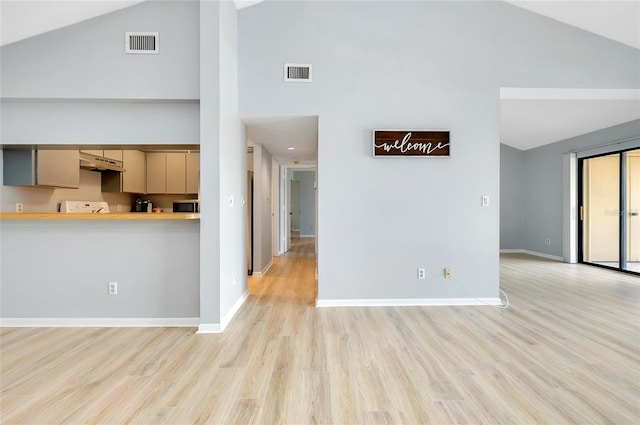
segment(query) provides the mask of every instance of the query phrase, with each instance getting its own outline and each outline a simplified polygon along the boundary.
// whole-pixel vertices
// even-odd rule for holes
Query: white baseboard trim
[[[501,248],[500,253],[517,253],[526,254],[534,256],[553,260],[560,261],[564,261],[563,257],[539,252],[522,249],[502,249]]]
[[[266,274],[273,264],[273,260],[271,260],[265,267],[262,271],[257,272],[253,272],[252,275],[254,277],[262,277]]]
[[[222,329],[220,325],[221,324],[217,324],[213,323],[215,324],[200,324],[196,333],[199,334],[218,334],[222,333]]]
[[[316,307],[378,307],[401,306],[465,306],[502,305],[500,298],[434,298],[430,299],[347,299],[325,300],[316,300]]]
[[[111,327],[198,327],[200,319],[196,317],[194,318],[4,318],[0,319],[0,327],[80,327],[85,328],[94,327],[98,328]]]
[[[231,321],[235,315],[245,302],[249,295],[248,291],[247,289],[227,313],[221,321],[220,327],[222,332],[224,332],[224,330]]]
[[[224,330],[247,299],[249,294],[247,289],[242,295],[230,309],[222,320],[220,324],[213,323],[211,324],[200,324],[196,333],[199,334],[219,334],[224,332]]]

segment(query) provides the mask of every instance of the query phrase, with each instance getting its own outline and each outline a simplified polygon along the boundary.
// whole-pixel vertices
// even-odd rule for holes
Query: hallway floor
[[[261,279],[251,279],[250,296],[222,335],[196,335],[193,328],[123,328],[81,329],[7,328],[1,329],[1,424],[286,424],[529,424],[640,424],[640,384],[637,373],[640,368],[640,281],[637,277],[589,266],[562,263],[518,254],[501,256],[501,284],[512,302],[506,311],[486,306],[440,307],[313,308],[316,290],[314,256],[306,240],[286,255],[275,259],[272,269]]]

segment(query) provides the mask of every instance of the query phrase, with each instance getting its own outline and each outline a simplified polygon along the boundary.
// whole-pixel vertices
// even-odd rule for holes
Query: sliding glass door
[[[614,153],[580,160],[580,217],[581,225],[579,234],[580,262],[631,272],[640,273],[640,149]]]
[[[624,270],[640,273],[640,149],[623,153],[626,178],[625,198],[626,196],[626,213],[624,216],[624,224],[626,236],[626,254],[622,266]]]

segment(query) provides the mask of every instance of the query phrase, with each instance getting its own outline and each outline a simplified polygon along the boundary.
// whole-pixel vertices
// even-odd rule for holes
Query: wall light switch
[[[484,207],[488,207],[490,202],[490,200],[489,196],[485,195],[483,196],[482,197],[482,206]]]

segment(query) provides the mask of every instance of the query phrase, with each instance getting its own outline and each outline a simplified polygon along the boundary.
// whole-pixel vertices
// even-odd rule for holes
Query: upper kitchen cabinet
[[[123,174],[123,192],[132,193],[144,193],[146,190],[146,158],[143,152],[135,150],[122,150],[123,158],[123,166],[126,170]]]
[[[83,153],[97,156],[120,161],[123,161],[123,150],[97,150],[81,149],[79,153]]]
[[[199,170],[199,153],[188,153],[166,152],[162,153],[152,152],[147,154],[147,194],[194,194],[198,192]]]
[[[186,157],[185,153],[166,153],[166,194],[186,194]]]
[[[104,154],[105,158],[122,160],[123,164],[124,172],[102,172],[102,192],[146,193],[146,158],[143,152],[136,150],[104,150]]]
[[[79,188],[79,150],[3,150],[3,185],[33,186],[48,187]]]
[[[186,194],[195,194],[199,192],[200,161],[200,153],[186,153]]]
[[[159,153],[153,152],[151,153],[146,153],[146,193],[153,194],[166,194],[166,153]]]

